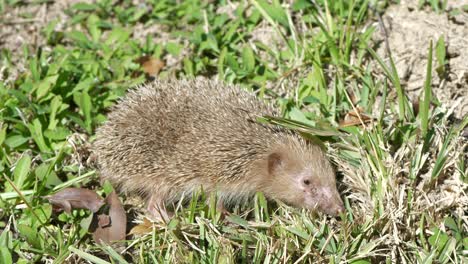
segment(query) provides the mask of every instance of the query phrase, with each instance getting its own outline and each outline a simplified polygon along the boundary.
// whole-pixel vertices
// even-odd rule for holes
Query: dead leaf
[[[149,219],[145,217],[143,220],[143,223],[141,223],[133,227],[129,233],[129,234],[134,235],[143,235],[151,233],[153,229],[153,224]]]
[[[72,209],[86,209],[90,210],[94,213],[98,211],[104,204],[103,198],[99,196],[96,192],[88,189],[82,188],[66,188],[53,195],[45,196],[53,206],[56,211],[60,211],[64,210],[65,212],[70,213]]]
[[[148,75],[152,77],[156,77],[164,66],[165,66],[165,63],[161,60],[160,59],[149,56],[142,56],[137,60],[143,69],[144,72]]]
[[[356,107],[357,112],[354,110],[349,111],[345,116],[345,118],[339,123],[340,127],[346,127],[358,125],[362,125],[362,122],[367,123],[369,123],[372,119],[372,117],[363,113],[363,109],[360,107]]]
[[[93,232],[93,237],[96,243],[103,244],[101,243],[109,244],[116,241],[121,241],[125,239],[126,235],[126,228],[127,222],[126,213],[116,193],[112,192],[106,197],[105,202],[109,206],[109,210],[107,214],[106,213],[95,215],[91,224],[90,231]]]
[[[99,215],[98,216],[98,226],[102,228],[105,227],[109,226],[111,222],[110,220],[110,216],[109,215],[101,214]]]

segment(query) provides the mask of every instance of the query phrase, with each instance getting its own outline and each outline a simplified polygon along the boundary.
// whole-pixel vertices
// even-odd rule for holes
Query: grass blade
[[[432,82],[432,68],[433,44],[431,39],[429,46],[429,49],[427,69],[426,77],[423,90],[424,94],[424,99],[420,101],[420,109],[419,109],[421,125],[421,130],[423,139],[426,135],[428,130],[429,120],[429,107],[431,102],[432,94],[431,86]]]
[[[100,264],[112,264],[100,258],[85,252],[78,249],[72,246],[71,245],[68,249],[72,252],[84,259],[85,259],[93,263]]]
[[[391,56],[389,58],[390,62],[390,66],[391,68],[388,67],[382,59],[377,54],[372,48],[368,47],[369,52],[379,64],[382,68],[385,74],[390,80],[391,82],[394,86],[397,92],[399,112],[398,113],[400,122],[401,120],[402,122],[405,118],[406,112],[406,104],[407,104],[397,71],[395,65]]]
[[[18,162],[15,168],[14,172],[14,176],[16,187],[17,185],[20,190],[22,189],[27,177],[28,176],[31,164],[31,157],[28,155],[24,155]]]
[[[31,158],[29,155],[25,154],[19,160],[16,165],[13,173],[15,186],[16,185],[20,190],[24,187],[23,186],[29,173],[31,162]],[[14,188],[10,185],[7,185],[5,192],[11,192]]]
[[[446,161],[448,157],[447,155],[449,151],[453,146],[453,140],[460,132],[462,130],[468,125],[468,116],[465,116],[465,117],[460,125],[456,127],[452,127],[449,132],[445,139],[441,149],[439,152],[432,171],[431,176],[432,181],[434,181],[440,174],[441,173]]]

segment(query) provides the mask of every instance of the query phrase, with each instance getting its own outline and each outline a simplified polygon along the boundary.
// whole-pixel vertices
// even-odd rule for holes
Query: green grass
[[[215,13],[218,8],[227,5],[227,1],[211,2],[189,0],[176,4],[168,0],[149,1],[143,6],[132,6],[130,1],[120,1],[118,5],[106,0],[93,4],[76,4],[65,12],[68,16],[64,31],[57,31],[54,22],[44,26],[42,32],[48,46],[35,50],[25,45],[23,59],[25,72],[0,84],[0,263],[62,262],[123,263],[190,262],[215,263],[393,263],[462,263],[467,260],[468,242],[466,211],[467,192],[466,141],[459,135],[468,123],[468,118],[453,121],[449,107],[441,105],[431,93],[431,64],[427,65],[428,72],[418,109],[413,108],[392,61],[379,58],[370,39],[376,28],[363,26],[372,14],[368,1],[344,1],[318,0],[314,6],[308,1],[298,0],[288,7],[278,1],[253,0],[239,3],[231,15]],[[270,122],[277,122],[323,140],[337,169],[347,213],[335,219],[266,200],[260,193],[251,204],[234,210],[234,214],[223,220],[218,212],[195,196],[188,206],[179,206],[175,217],[166,225],[156,224],[148,235],[130,236],[124,249],[96,245],[87,230],[92,216],[85,210],[56,214],[43,197],[70,186],[79,186],[95,189],[101,194],[110,192],[109,187],[100,187],[97,173],[89,160],[89,146],[94,138],[94,131],[105,119],[110,107],[131,87],[145,82],[145,76],[137,60],[144,55],[176,62],[162,69],[158,78],[201,76],[217,77],[257,92],[262,99],[273,101],[291,121],[266,118]],[[370,123],[338,129],[339,123],[347,113],[358,108],[374,118]],[[155,41],[148,35],[145,40],[134,38],[136,27],[158,25],[168,34],[167,38]],[[15,54],[3,48],[0,57],[3,77],[8,77],[16,67]],[[439,68],[445,64],[443,45],[438,40],[435,52]],[[255,37],[263,27],[270,28],[271,44]],[[24,2],[0,1],[1,10]],[[432,44],[428,42],[428,57],[432,58]],[[438,8],[437,1],[425,1]]]

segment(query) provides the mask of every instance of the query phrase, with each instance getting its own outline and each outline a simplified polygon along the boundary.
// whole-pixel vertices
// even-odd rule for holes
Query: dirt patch
[[[45,39],[42,32],[49,23],[56,20],[55,30],[64,30],[69,17],[63,12],[76,3],[83,2],[91,2],[93,1],[75,0],[61,0],[57,1],[36,4],[32,3],[12,7],[8,6],[0,15],[0,49],[5,49],[11,51],[11,63],[16,66],[8,69],[0,64],[0,80],[5,81],[13,81],[21,73],[26,71],[24,63],[25,59],[23,49],[27,45],[34,53],[38,47],[47,48]],[[5,72],[7,70],[10,72]]]
[[[389,7],[383,16],[387,32],[389,46],[400,77],[405,83],[408,94],[413,98],[419,96],[425,80],[429,42],[433,40],[434,46],[440,36],[444,38],[448,60],[448,73],[444,76],[438,76],[435,69],[438,64],[434,55],[432,80],[433,94],[448,108],[453,107],[455,117],[461,118],[468,113],[468,51],[468,38],[468,13],[464,12],[453,13],[445,12],[438,14],[428,8],[424,10],[417,10],[417,1],[402,1],[402,4]],[[468,1],[464,0],[451,5],[447,8],[453,9],[458,8],[468,3]],[[385,45],[381,45],[378,52],[381,57],[386,58]],[[379,37],[382,42],[383,33]]]

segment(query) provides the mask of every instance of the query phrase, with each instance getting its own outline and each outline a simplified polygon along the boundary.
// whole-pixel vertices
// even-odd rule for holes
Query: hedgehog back
[[[175,198],[182,192],[189,192],[201,185],[208,191],[224,184],[237,184],[239,188],[254,188],[253,180],[242,180],[253,166],[253,161],[265,158],[266,151],[277,138],[281,136],[283,130],[277,127],[259,124],[255,120],[257,116],[277,114],[271,106],[260,102],[255,96],[234,85],[226,85],[221,82],[201,79],[179,80],[157,81],[130,91],[127,96],[116,105],[108,116],[108,120],[97,132],[97,139],[94,145],[101,171],[101,177],[109,180],[127,191],[134,191],[149,195],[156,191],[168,197]]]

